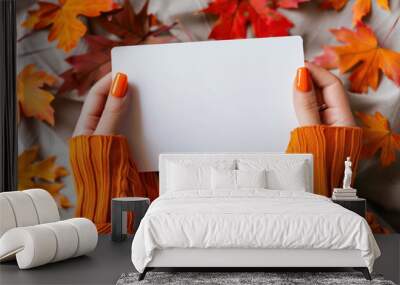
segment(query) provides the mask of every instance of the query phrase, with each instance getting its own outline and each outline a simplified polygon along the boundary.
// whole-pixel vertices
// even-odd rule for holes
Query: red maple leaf
[[[289,30],[293,27],[293,23],[282,14],[277,11],[278,8],[284,8],[289,9],[298,8],[299,4],[310,0],[213,0],[203,12],[219,16],[208,38],[221,40],[226,39],[246,38],[248,25],[251,25],[255,37],[262,37],[285,36],[289,34]]]
[[[113,41],[101,36],[91,35],[86,35],[84,38],[88,46],[87,53],[81,55],[71,56],[66,59],[66,60],[72,67],[60,75],[64,80],[63,84],[59,87],[59,92],[62,93],[77,89],[80,96],[84,94],[89,90],[92,85],[106,74],[111,71],[111,49],[116,46],[120,46],[121,42]]]
[[[111,40],[99,35],[88,35],[84,38],[88,46],[87,52],[83,54],[68,57],[66,60],[72,67],[60,75],[64,80],[59,90],[60,93],[68,92],[77,88],[79,95],[84,95],[96,81],[111,71],[111,49],[116,46],[144,44],[163,43],[172,41],[174,38],[169,35],[160,35],[169,30],[172,26],[167,27],[162,25],[154,27],[151,31],[151,25],[154,21],[154,16],[147,14],[147,3],[137,15],[128,0],[126,0],[121,10],[114,14],[101,16],[93,20],[94,24],[98,24],[106,31],[117,36],[120,40]]]

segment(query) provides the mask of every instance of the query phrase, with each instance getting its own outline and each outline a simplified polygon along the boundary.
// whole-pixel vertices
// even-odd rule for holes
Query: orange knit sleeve
[[[361,151],[362,143],[362,129],[357,127],[336,127],[321,125],[296,128],[292,131],[290,141],[287,149],[287,153],[309,153],[313,154],[314,166],[314,193],[330,197],[334,187],[341,187],[344,170],[344,162],[347,156],[350,156],[353,163],[353,179],[354,179]]]
[[[75,215],[81,217],[85,217],[92,220],[96,225],[99,232],[104,233],[110,232],[110,226],[111,200],[113,197],[136,196],[147,196],[136,168],[131,158],[127,141],[125,137],[121,136],[78,136],[72,138],[69,143],[70,149],[70,161],[75,183],[75,189],[77,198],[76,203]],[[130,216],[128,225],[132,225]]]

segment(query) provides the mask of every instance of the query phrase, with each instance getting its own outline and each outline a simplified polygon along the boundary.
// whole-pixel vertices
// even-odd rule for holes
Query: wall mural
[[[18,178],[19,190],[30,188],[44,188],[57,200],[63,218],[87,214],[83,208],[76,209],[79,197],[75,193],[69,160],[68,142],[71,136],[87,93],[94,83],[111,71],[111,48],[118,46],[176,42],[298,35],[303,36],[306,58],[328,69],[332,69],[343,81],[349,93],[351,105],[360,125],[364,130],[364,146],[355,185],[362,197],[366,197],[390,223],[400,214],[400,45],[400,2],[385,0],[359,0],[355,1],[321,0],[194,0],[190,1],[168,0],[113,0],[84,0],[32,1],[26,0],[17,2],[17,64],[18,68],[17,87],[19,138]],[[140,178],[145,190],[142,194],[154,199],[158,194],[157,173],[140,173]],[[378,223],[375,215],[369,214],[368,219],[375,233],[390,231],[386,226]],[[400,225],[394,225],[400,231]]]

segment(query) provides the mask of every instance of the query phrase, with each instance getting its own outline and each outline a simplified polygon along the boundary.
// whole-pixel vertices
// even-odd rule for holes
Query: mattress
[[[308,249],[359,250],[367,267],[372,271],[374,260],[380,255],[380,251],[365,219],[358,215],[332,202],[328,198],[307,192],[295,191],[256,189],[242,189],[232,191],[228,189],[219,191],[195,190],[189,190],[166,193],[158,198],[151,204],[136,233],[132,245],[132,261],[137,271],[142,272],[148,263],[153,259],[155,250],[174,248],[209,249],[227,248],[266,249]]]

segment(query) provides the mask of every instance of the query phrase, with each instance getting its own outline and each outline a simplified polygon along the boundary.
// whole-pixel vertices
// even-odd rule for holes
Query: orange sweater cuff
[[[75,190],[77,199],[75,213],[76,216],[89,218],[97,225],[99,232],[108,232],[110,229],[109,225],[111,209],[110,204],[111,199],[115,197],[133,196],[138,195],[143,196],[141,182],[136,168],[131,159],[127,139],[123,136],[117,135],[113,136],[109,135],[82,135],[71,138],[69,142],[70,152],[70,161],[75,183]]]
[[[344,161],[349,155],[353,163],[353,182],[354,180],[362,146],[362,128],[356,127],[341,127],[320,125],[314,126],[307,126],[294,129],[291,133],[290,141],[287,148],[287,153],[309,153],[313,154],[314,159],[314,191],[315,193],[330,197],[334,187],[339,187],[342,183],[344,167]]]

